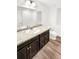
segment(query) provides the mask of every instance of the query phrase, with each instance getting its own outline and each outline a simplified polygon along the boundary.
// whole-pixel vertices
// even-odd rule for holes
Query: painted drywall
[[[49,23],[51,27],[52,25],[52,28],[55,27],[56,23],[56,16],[57,12],[55,11],[57,11],[56,6],[52,6],[54,7],[50,8],[49,15]]]
[[[61,34],[61,8],[57,8],[57,12],[56,21],[56,30],[60,36]]]
[[[42,8],[43,9],[42,20],[42,24],[47,26],[51,27],[51,29],[56,31],[58,35],[62,36],[61,35],[61,0],[45,0],[47,1],[43,0],[39,0]],[[48,3],[46,2],[49,1]],[[52,3],[49,3],[50,2]],[[54,2],[56,3],[53,3]]]
[[[51,8],[50,7],[50,11],[49,15],[50,13],[49,20],[49,24],[51,27],[51,29],[56,31],[59,36],[61,36],[61,7],[60,9],[55,6]]]
[[[42,24],[50,27],[52,29],[50,30],[55,30],[60,37],[61,35],[61,17],[60,19],[61,15],[60,17],[61,13],[60,15],[61,11],[60,13],[61,9],[62,8],[58,9],[60,8],[57,8],[57,5],[53,5],[51,8],[45,7],[41,8],[43,9],[42,20]]]
[[[59,2],[59,4],[57,4],[52,5],[52,7],[48,7],[47,5],[43,4],[43,2],[39,2],[38,5],[38,10],[39,8],[42,12],[42,20],[41,21],[42,25],[49,26],[51,29],[56,31],[58,35],[61,35],[61,23],[60,19],[61,21],[60,16],[61,11],[60,13],[61,10],[60,5],[59,6],[60,2],[59,0],[57,3]],[[59,10],[59,8],[60,8],[60,9]],[[59,19],[58,20],[58,18],[59,18]]]
[[[17,5],[23,5],[24,4],[26,0],[17,0]]]
[[[56,21],[57,19],[56,23],[57,25],[61,25],[61,8],[57,8],[57,12]]]
[[[61,0],[57,0],[57,4],[56,2],[57,5],[57,8],[61,8]]]
[[[22,25],[22,20],[23,22],[22,17],[22,12],[20,8],[17,8],[17,27],[23,26]]]

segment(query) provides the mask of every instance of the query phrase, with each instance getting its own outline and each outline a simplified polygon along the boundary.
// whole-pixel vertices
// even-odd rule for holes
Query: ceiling
[[[51,6],[57,3],[55,2],[58,0],[38,0],[41,2],[47,5],[47,6]]]
[[[59,8],[61,4],[61,0],[37,0],[39,1],[46,5],[50,7],[54,5],[57,5]]]

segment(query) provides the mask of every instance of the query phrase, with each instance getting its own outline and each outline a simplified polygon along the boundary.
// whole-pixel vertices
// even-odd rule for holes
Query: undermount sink
[[[23,32],[28,33],[35,33],[35,34],[39,32],[40,32],[40,28],[34,28],[32,29],[28,29]]]
[[[40,32],[40,29],[39,28],[35,28],[31,30],[35,31],[33,32],[36,33]]]
[[[28,29],[24,31],[26,32],[24,33],[29,33],[33,30],[30,29]]]

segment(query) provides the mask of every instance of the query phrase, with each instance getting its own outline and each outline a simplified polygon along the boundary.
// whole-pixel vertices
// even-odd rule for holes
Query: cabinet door
[[[47,34],[44,36],[45,40],[45,44],[47,44],[49,40],[49,34]]]
[[[45,32],[40,35],[40,49],[45,46],[45,43],[46,45],[49,40],[49,30]]]
[[[33,38],[36,40],[34,41],[30,44],[30,59],[32,59],[32,58],[39,50],[39,38]]]
[[[17,52],[17,59],[26,59],[26,53],[25,55],[26,50],[27,49],[23,48]]]
[[[26,51],[25,53],[26,55],[26,59],[30,59],[30,50],[29,46],[27,46],[25,47]]]
[[[44,42],[45,38],[44,40],[44,36],[41,37],[40,35],[40,49],[45,45]]]
[[[17,52],[17,59],[30,59],[29,50],[29,48],[27,46],[23,48]]]

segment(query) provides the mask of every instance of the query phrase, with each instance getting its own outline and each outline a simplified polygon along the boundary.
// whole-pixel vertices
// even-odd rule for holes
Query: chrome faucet
[[[30,26],[27,25],[27,29],[30,29]]]

